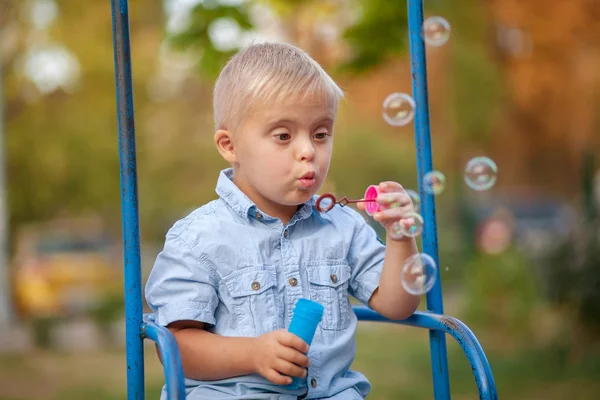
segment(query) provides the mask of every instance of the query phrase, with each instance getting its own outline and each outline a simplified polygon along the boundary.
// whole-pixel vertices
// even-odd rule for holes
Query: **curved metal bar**
[[[465,323],[454,317],[444,316],[444,318],[450,320],[459,327],[458,329],[463,332],[463,336],[470,339],[472,347],[474,347],[482,361],[488,381],[489,391],[495,396],[494,399],[497,399],[497,391],[494,378],[492,373],[490,364],[481,345],[477,339],[475,335],[471,330]]]
[[[160,355],[162,361],[165,379],[167,396],[167,400],[185,400],[185,393],[184,378],[179,350],[175,338],[168,329],[153,322],[145,319],[141,327],[141,334],[142,338],[147,338],[153,341],[157,344]]]
[[[434,331],[447,333],[454,337],[463,350],[471,366],[478,388],[479,394],[479,398],[483,400],[497,400],[498,398],[495,384],[489,363],[477,339],[470,329],[463,323],[459,320],[453,317],[426,312],[416,312],[410,317],[404,320],[391,320],[384,317],[365,306],[354,306],[353,309],[359,320],[368,321],[393,323],[424,328]]]

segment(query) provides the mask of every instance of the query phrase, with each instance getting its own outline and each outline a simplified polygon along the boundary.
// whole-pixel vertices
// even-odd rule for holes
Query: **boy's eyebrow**
[[[272,129],[280,125],[293,125],[298,124],[296,120],[284,118],[284,119],[275,120],[275,121],[268,123],[268,129]],[[326,123],[331,124],[335,123],[334,122],[334,118],[330,116],[325,116],[317,121],[320,121],[315,125],[321,125]]]
[[[275,128],[276,126],[281,125],[292,125],[296,124],[296,121],[289,119],[279,119],[274,121],[273,121],[268,124],[269,129]]]

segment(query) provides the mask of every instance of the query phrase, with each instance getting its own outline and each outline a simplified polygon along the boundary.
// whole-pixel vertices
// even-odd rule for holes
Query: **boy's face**
[[[327,101],[325,95],[312,98],[290,98],[279,104],[257,104],[231,137],[234,156],[234,183],[267,214],[284,219],[290,218],[296,211],[298,205],[307,201],[319,190],[327,175],[331,158],[333,139],[333,128],[336,111],[334,105]]]

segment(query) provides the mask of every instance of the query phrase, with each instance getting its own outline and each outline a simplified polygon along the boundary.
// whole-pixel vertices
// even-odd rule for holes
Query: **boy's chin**
[[[288,206],[299,206],[309,201],[313,196],[312,192],[306,192],[304,193],[299,193],[292,197],[287,199],[280,204],[282,204]]]

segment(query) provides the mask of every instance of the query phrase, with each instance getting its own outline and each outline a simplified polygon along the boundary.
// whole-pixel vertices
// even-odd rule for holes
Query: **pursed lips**
[[[311,172],[306,173],[299,178],[300,182],[303,187],[308,188],[314,185],[316,181],[316,173],[311,171]]]

